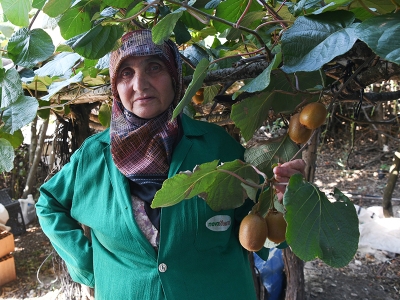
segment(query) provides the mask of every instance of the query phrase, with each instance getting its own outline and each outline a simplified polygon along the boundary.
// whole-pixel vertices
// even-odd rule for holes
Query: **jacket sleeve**
[[[77,172],[78,159],[74,159],[72,155],[70,163],[66,164],[62,169],[40,188],[40,196],[36,205],[36,209],[39,221],[42,229],[49,239],[56,251],[65,262],[72,279],[77,282],[94,288],[93,261],[93,257],[92,248],[88,238],[84,234],[82,227],[79,223],[71,214],[72,200],[74,196],[74,186]]]

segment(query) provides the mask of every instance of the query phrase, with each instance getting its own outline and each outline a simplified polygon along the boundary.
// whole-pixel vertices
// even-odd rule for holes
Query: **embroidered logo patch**
[[[217,215],[212,217],[206,221],[206,227],[211,230],[214,231],[227,231],[231,224],[231,217],[228,215]]]

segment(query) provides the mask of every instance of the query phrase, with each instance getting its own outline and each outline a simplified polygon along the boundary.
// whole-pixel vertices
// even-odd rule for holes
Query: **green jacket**
[[[210,300],[214,299],[247,300],[256,298],[247,252],[240,245],[238,239],[238,228],[240,221],[249,211],[252,204],[248,202],[237,210],[212,211],[204,201],[196,196],[171,207],[163,208],[161,213],[159,249],[157,253],[147,240],[136,223],[133,215],[128,181],[115,166],[111,157],[109,129],[87,139],[80,149],[75,152],[70,161],[63,169],[41,187],[41,195],[36,206],[38,217],[43,230],[60,256],[64,259],[73,280],[91,287],[95,287],[95,300],[135,299],[146,300],[164,299],[173,300]],[[180,171],[191,170],[197,165],[217,159],[226,162],[243,157],[243,147],[233,139],[220,127],[210,123],[195,121],[184,115],[182,119],[183,137],[175,149],[169,173],[169,178]],[[80,223],[91,227],[91,242],[85,237]]]

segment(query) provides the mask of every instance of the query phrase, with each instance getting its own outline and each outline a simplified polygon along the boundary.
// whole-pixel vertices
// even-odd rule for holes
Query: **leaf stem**
[[[242,182],[247,185],[255,188],[262,189],[263,185],[257,184],[246,180],[241,177],[235,173],[232,172],[227,170],[222,169],[218,169],[216,170],[228,174],[238,179]]]

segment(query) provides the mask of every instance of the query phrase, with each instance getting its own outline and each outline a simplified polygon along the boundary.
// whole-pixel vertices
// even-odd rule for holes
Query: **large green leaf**
[[[72,72],[72,68],[81,57],[79,54],[71,52],[63,52],[56,55],[53,60],[49,61],[40,68],[34,71],[37,76],[42,77],[48,76],[50,77],[59,76],[63,76],[68,73]]]
[[[15,68],[10,68],[12,69],[7,70],[1,78],[0,87],[1,85],[1,103],[0,108],[4,108],[7,107],[17,100],[19,96],[23,92],[20,78],[18,73]],[[0,69],[3,71],[4,73],[4,69]]]
[[[296,78],[292,75],[286,75],[282,72],[278,72],[271,75],[270,83],[266,91],[249,97],[233,105],[231,112],[231,118],[239,129],[240,128],[243,138],[247,141],[252,138],[254,133],[263,123],[266,119],[271,108],[276,113],[288,113],[293,111],[297,105],[308,98],[309,102],[317,95],[298,93],[292,89],[296,81],[302,91],[311,88],[321,83],[318,72],[300,72],[296,73]],[[292,81],[289,84],[288,80]]]
[[[237,0],[227,0],[220,3],[216,9],[216,17],[223,19],[230,22],[235,23],[240,19],[247,7],[249,1]],[[213,24],[215,28],[218,32],[222,32],[230,27],[230,26],[220,22],[214,20]],[[260,4],[256,1],[252,1],[252,2],[246,13],[249,13],[254,11],[258,11],[262,10]]]
[[[363,0],[361,1],[352,1],[351,5],[349,6],[350,8],[359,7],[364,9],[365,11],[365,7],[368,7],[371,11],[376,12],[380,14],[386,14],[392,12],[398,8],[395,4],[394,2],[398,2],[399,1],[387,0]]]
[[[130,0],[103,0],[104,4],[114,7],[119,8],[126,8],[134,1]]]
[[[171,13],[167,15],[159,22],[152,29],[152,38],[154,43],[157,44],[161,44],[169,38],[174,29],[177,22],[182,15],[184,11],[176,11],[173,13]]]
[[[83,77],[83,73],[81,72],[79,72],[79,73],[67,80],[62,81],[58,82],[54,82],[49,86],[48,90],[48,94],[40,98],[43,100],[48,100],[54,95],[62,89],[67,86],[73,83],[77,83],[82,81]]]
[[[46,2],[46,0],[33,0],[32,3],[32,7],[37,9],[41,10]]]
[[[3,11],[9,21],[16,26],[25,27],[29,25],[29,13],[32,8],[31,4],[31,0],[1,0],[0,2],[3,9]]]
[[[289,135],[283,135],[280,139],[272,141],[267,141],[264,143],[260,143],[253,147],[246,149],[245,152],[244,158],[247,163],[251,164],[266,175],[268,178],[272,178],[273,174],[272,169],[274,164],[279,163],[283,163],[288,161],[292,159],[299,149],[297,145],[287,136]]]
[[[173,114],[173,118],[176,118],[184,108],[184,107],[188,105],[195,93],[201,88],[204,78],[206,77],[209,65],[209,61],[206,59],[202,59],[198,64],[194,73],[193,76],[192,80],[186,90],[184,96],[177,106],[174,110]]]
[[[23,143],[24,137],[21,130],[17,130],[12,134],[0,131],[0,138],[3,138],[9,141],[15,150],[17,148]]]
[[[103,26],[99,24],[94,27],[88,31],[73,38],[72,38],[65,42],[67,45],[72,47],[77,53],[86,58],[92,59],[96,59],[100,58],[104,56],[112,50],[116,44],[117,40],[123,35],[124,31],[122,27],[117,25],[107,25]]]
[[[354,14],[348,11],[335,11],[314,15],[304,16],[297,18],[292,27],[283,33],[282,38],[282,50],[284,58],[284,63],[282,70],[287,73],[291,73],[301,71],[312,71],[317,70],[337,56],[342,54],[350,50],[357,39],[355,32]]]
[[[43,12],[47,14],[49,16],[53,18],[57,17],[58,16],[67,10],[71,5],[71,0],[48,0],[43,7]]]
[[[3,138],[0,138],[0,172],[8,172],[12,170],[13,169],[14,151],[13,147],[9,141]]]
[[[258,175],[251,165],[246,164],[239,160],[232,161],[218,166],[218,160],[215,161],[202,164],[198,166],[192,172],[188,171],[180,173],[166,180],[163,184],[162,188],[157,192],[151,205],[153,208],[170,206],[178,203],[183,200],[192,198],[197,195],[203,198],[214,211],[218,211],[224,209],[232,209],[241,206],[247,197],[247,195],[241,185],[242,183],[236,176],[232,176],[233,173],[244,179],[253,182],[258,182]]]
[[[24,126],[28,124],[33,120],[36,115],[37,109],[39,105],[36,98],[22,95],[20,95],[17,100],[10,105],[5,111],[4,109],[3,117],[4,125],[3,130],[7,133],[13,134],[16,131],[20,129]]]
[[[376,16],[366,20],[358,26],[356,28],[356,33],[359,39],[363,41],[378,55],[383,59],[399,64],[400,64],[400,13],[396,13],[394,14],[389,14],[378,16]]]
[[[271,71],[275,69],[279,66],[282,61],[282,53],[277,53],[279,54],[275,55],[273,59],[266,69],[259,75],[255,78],[250,81],[240,88],[239,92],[247,92],[252,93],[264,90],[268,87],[270,83],[270,79]]]
[[[335,267],[342,267],[347,265],[353,258],[357,250],[359,238],[358,217],[354,206],[350,200],[342,194],[336,202],[329,201],[325,194],[315,186],[303,180],[302,175],[296,174],[290,178],[283,200],[286,210],[285,218],[288,224],[286,235],[286,241],[290,245],[293,252],[302,260],[308,261],[319,258],[329,265]]]
[[[53,53],[55,49],[50,36],[41,28],[29,30],[26,28],[22,28],[15,33],[10,39],[7,48],[8,53],[9,57],[13,60],[16,65],[22,66],[28,68],[32,68],[37,64],[44,61],[50,57]]]
[[[91,26],[91,18],[88,10],[84,7],[77,6],[67,10],[62,16],[58,23],[60,30],[61,36],[65,39],[69,39],[75,36],[90,30]]]

